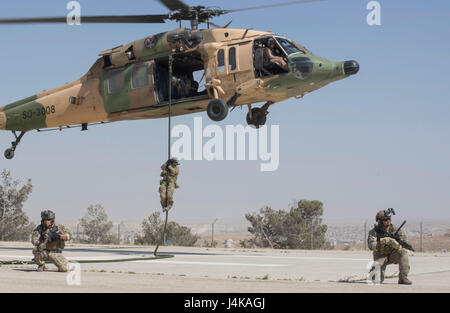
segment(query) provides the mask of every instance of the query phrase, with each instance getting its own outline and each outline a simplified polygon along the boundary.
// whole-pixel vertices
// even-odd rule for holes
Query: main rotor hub
[[[190,7],[177,10],[169,14],[168,19],[177,21],[177,22],[185,20],[187,21],[191,21],[191,25],[193,30],[198,29],[198,24],[203,23],[207,23],[211,18],[219,16],[228,13],[224,10],[218,9],[209,9],[204,6],[196,6],[194,7]]]

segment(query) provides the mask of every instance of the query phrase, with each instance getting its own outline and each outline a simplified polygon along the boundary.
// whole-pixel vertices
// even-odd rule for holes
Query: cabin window
[[[133,89],[146,87],[149,85],[149,81],[148,64],[141,64],[133,67],[132,71],[131,88],[134,88]]]
[[[108,91],[110,94],[113,93],[117,93],[123,91],[125,88],[125,75],[124,70],[114,70],[108,72],[108,81],[107,79],[108,85]]]
[[[237,66],[236,61],[236,49],[235,47],[231,47],[229,50],[229,71],[232,71],[236,70]]]
[[[205,73],[204,69],[200,69],[202,70],[198,70],[192,73],[194,81],[196,81],[199,85],[197,92],[200,93],[204,91],[205,91]]]
[[[225,72],[225,54],[223,49],[220,49],[218,52],[218,72],[221,73]]]

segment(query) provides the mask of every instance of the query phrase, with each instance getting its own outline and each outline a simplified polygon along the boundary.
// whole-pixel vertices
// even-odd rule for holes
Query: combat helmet
[[[54,220],[55,218],[55,213],[53,211],[49,210],[46,210],[41,212],[41,219],[44,220]]]
[[[376,215],[376,222],[383,221],[389,219],[391,219],[391,215],[395,215],[395,212],[393,208],[388,208],[387,210],[383,210],[379,211]]]
[[[266,43],[266,46],[269,47],[270,47],[270,46],[272,43],[275,44],[275,40],[273,38],[269,38]]]
[[[179,162],[177,158],[176,157],[172,157],[174,158],[169,159],[168,163],[171,165],[175,165],[175,166],[179,165]]]

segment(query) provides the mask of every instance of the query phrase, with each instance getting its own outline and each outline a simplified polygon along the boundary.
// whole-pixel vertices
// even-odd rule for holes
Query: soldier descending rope
[[[166,242],[165,238],[167,229],[168,216],[168,212],[172,207],[174,202],[173,197],[174,190],[179,187],[177,183],[177,180],[179,172],[179,168],[178,167],[179,163],[177,159],[171,157],[171,131],[172,101],[172,88],[169,88],[168,120],[168,161],[164,163],[161,167],[162,171],[160,175],[162,178],[160,181],[160,189],[159,187],[160,199],[161,205],[166,215],[164,227],[161,238],[161,240],[157,245],[154,252],[154,255],[157,256],[157,252],[160,244]],[[169,55],[169,86],[171,85],[173,77],[173,67],[172,69],[173,61],[173,55]]]
[[[160,175],[162,178],[160,181],[160,185],[159,189],[161,204],[163,210],[168,211],[172,208],[174,202],[173,199],[174,190],[179,187],[177,180],[179,172],[179,166],[178,168],[179,163],[176,158],[171,158],[160,167],[162,171]]]

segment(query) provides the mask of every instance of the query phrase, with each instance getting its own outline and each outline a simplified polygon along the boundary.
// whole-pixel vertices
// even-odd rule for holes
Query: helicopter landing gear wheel
[[[227,104],[224,100],[220,99],[214,99],[208,104],[207,109],[207,114],[211,120],[216,121],[221,121],[227,117],[229,109]]]
[[[253,108],[252,107],[251,112],[247,113],[246,120],[248,125],[255,128],[259,128],[264,125],[265,125],[267,116],[265,115],[268,113],[264,112],[261,108]]]
[[[5,158],[9,160],[13,158],[14,156],[14,150],[11,148],[7,148],[9,149],[5,150],[4,154]]]
[[[268,109],[274,102],[270,101],[268,101],[260,108],[251,108],[251,104],[248,105],[249,111],[246,117],[247,124],[252,127],[256,128],[260,128],[261,126],[265,125],[267,116],[269,112],[267,111]]]
[[[11,143],[12,145],[12,147],[7,149],[4,153],[5,158],[9,160],[13,158],[15,154],[15,151],[25,133],[25,131],[22,131],[19,136],[17,136],[15,131],[13,131],[14,137],[15,135],[16,140]]]

